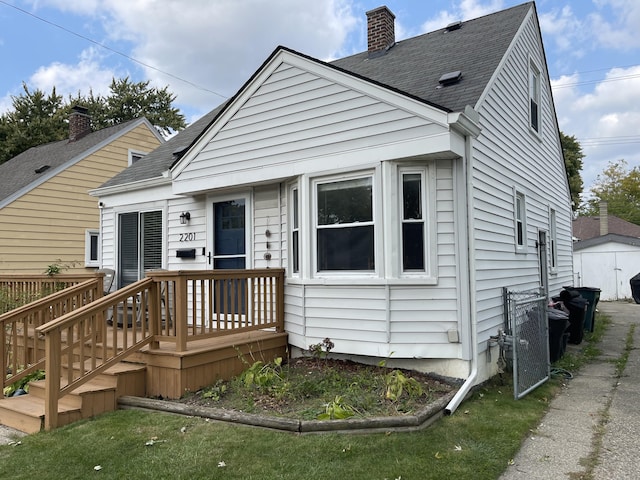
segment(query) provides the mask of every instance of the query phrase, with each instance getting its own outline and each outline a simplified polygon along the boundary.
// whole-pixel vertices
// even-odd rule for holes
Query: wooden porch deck
[[[116,409],[119,396],[142,396],[174,399],[223,379],[233,378],[257,360],[267,361],[287,355],[287,334],[283,331],[282,272],[270,271],[265,273],[252,271],[216,273],[188,272],[160,273],[157,280],[148,278],[122,290],[103,297],[100,289],[79,285],[51,297],[0,316],[0,367],[12,373],[4,380],[4,387],[38,369],[46,371],[46,380],[30,382],[29,395],[0,398],[0,423],[30,433],[59,426]],[[137,325],[108,325],[109,313],[133,306],[130,318],[145,319]],[[229,298],[229,292],[221,290],[220,283],[230,281],[234,284],[247,283],[236,295],[237,301],[216,303],[215,297]],[[278,279],[265,286],[262,282],[265,277]],[[241,306],[241,311],[228,308],[233,303]]]

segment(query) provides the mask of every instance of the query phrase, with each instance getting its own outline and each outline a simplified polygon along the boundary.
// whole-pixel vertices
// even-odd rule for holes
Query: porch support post
[[[161,285],[162,279],[158,280],[152,277],[153,281],[149,290],[149,334],[154,338],[149,345],[150,350],[157,350],[159,347],[159,341],[157,340],[157,336],[160,330],[159,326],[162,320],[162,316],[160,310],[160,305]]]
[[[188,313],[187,304],[188,291],[187,284],[187,276],[180,271],[176,284],[176,350],[179,352],[183,352],[187,350],[187,317]]]
[[[44,428],[48,430],[55,429],[58,425],[58,405],[60,386],[61,364],[61,331],[56,328],[46,333],[45,338],[45,421]]]
[[[284,270],[280,270],[277,275],[277,283],[276,306],[276,313],[277,317],[276,330],[278,332],[284,332],[284,303],[285,299],[284,292],[284,285],[285,281]]]
[[[6,345],[6,330],[5,323],[0,323],[0,372],[2,372],[2,377],[3,381],[0,387],[4,388],[4,382],[6,381],[7,373],[7,357],[5,349]]]

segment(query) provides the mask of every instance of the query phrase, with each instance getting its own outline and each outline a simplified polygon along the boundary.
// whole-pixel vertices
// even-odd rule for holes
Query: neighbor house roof
[[[582,241],[601,236],[600,216],[595,216],[589,217],[585,216],[581,216],[573,220],[573,237],[578,240]],[[627,221],[613,215],[608,214],[607,217],[608,233],[624,236],[640,238],[640,226]]]
[[[67,139],[33,147],[18,155],[0,165],[0,209],[8,204],[78,161],[88,156],[121,135],[143,123],[148,124],[149,128],[155,130],[146,119],[141,118],[89,133],[75,141],[71,142]]]
[[[383,53],[371,54],[364,52],[327,63],[286,49],[312,61],[324,64],[438,107],[446,111],[462,111],[468,105],[473,106],[477,104],[529,11],[534,7],[533,1],[498,12],[463,22],[458,29],[450,31],[445,28],[397,42]],[[138,162],[114,177],[101,186],[97,193],[102,189],[161,177],[202,134],[231,101],[227,101],[194,123]],[[461,76],[459,82],[443,87],[439,81],[442,75],[460,71]],[[279,46],[269,58],[284,48]]]
[[[636,237],[616,234],[608,234],[601,236],[593,237],[586,240],[574,242],[573,247],[574,252],[590,247],[610,243],[615,243],[627,245],[640,247],[640,238]]]

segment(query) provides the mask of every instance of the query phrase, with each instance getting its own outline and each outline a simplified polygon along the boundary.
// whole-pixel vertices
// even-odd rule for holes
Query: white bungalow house
[[[531,2],[396,43],[393,14],[384,6],[368,12],[369,51],[327,63],[279,46],[233,98],[91,193],[101,201],[101,266],[116,269],[119,287],[143,277],[146,269],[193,270],[236,268],[286,268],[285,326],[292,349],[306,349],[328,337],[335,343],[332,353],[375,362],[387,357],[396,364],[468,380],[465,385],[474,385],[495,373],[497,354],[488,355],[489,340],[503,325],[503,286],[520,291],[541,287],[553,296],[572,281],[571,206],[557,123],[535,5]]]

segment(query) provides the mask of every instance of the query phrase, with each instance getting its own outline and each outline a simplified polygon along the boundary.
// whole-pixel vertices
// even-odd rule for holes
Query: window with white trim
[[[300,268],[299,261],[300,263],[300,222],[299,199],[299,191],[297,187],[293,187],[291,190],[291,213],[290,211],[291,218],[291,269],[294,274],[299,274]]]
[[[540,71],[531,60],[529,67],[529,112],[530,128],[534,130],[538,134],[540,134]]]
[[[325,271],[375,271],[373,188],[373,175],[369,175],[342,179],[316,181],[314,190],[315,198],[316,270],[320,272]]]
[[[99,267],[99,230],[85,230],[85,267]]]
[[[526,207],[524,194],[520,192],[516,192],[515,195],[515,234],[515,241],[516,251],[524,251],[526,247]]]
[[[557,244],[556,221],[556,212],[554,209],[550,209],[549,217],[550,229],[550,238],[549,242],[550,246],[550,265],[552,273],[557,271],[557,262],[558,258],[557,249]]]
[[[402,269],[405,273],[426,271],[425,259],[426,255],[426,211],[424,186],[425,182],[424,170],[400,170],[401,212],[401,229]]]

